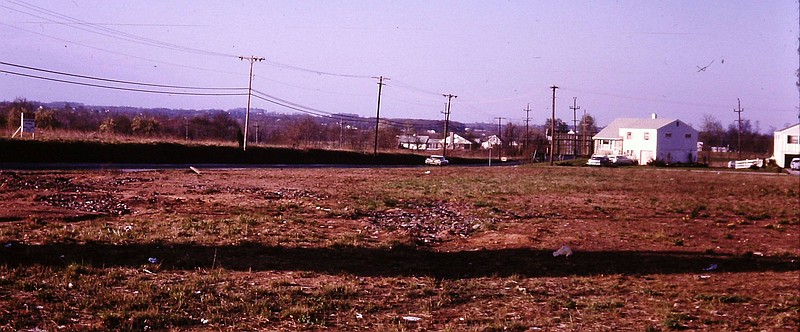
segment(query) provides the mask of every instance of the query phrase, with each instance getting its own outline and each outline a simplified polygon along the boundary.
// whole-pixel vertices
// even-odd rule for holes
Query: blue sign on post
[[[22,131],[25,132],[31,133],[35,133],[35,120],[33,119],[23,119],[22,126]]]

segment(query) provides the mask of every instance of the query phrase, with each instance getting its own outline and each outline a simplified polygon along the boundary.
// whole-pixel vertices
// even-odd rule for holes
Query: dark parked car
[[[609,166],[613,164],[607,156],[601,156],[595,155],[597,156],[593,156],[587,161],[586,165],[591,166]]]
[[[626,156],[622,155],[616,155],[614,156],[610,156],[608,157],[612,164],[618,166],[629,166],[637,164],[635,160],[631,159]]]

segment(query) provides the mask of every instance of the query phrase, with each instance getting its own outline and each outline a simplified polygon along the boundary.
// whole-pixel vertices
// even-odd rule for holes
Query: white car
[[[587,162],[586,165],[591,166],[608,166],[613,165],[607,156],[603,156],[595,155],[596,156],[592,156]]]
[[[800,170],[800,158],[793,158],[790,163],[790,168],[793,170]]]
[[[619,166],[626,166],[635,165],[636,161],[627,157],[628,156],[620,155],[613,155],[608,157],[612,164]]]
[[[449,163],[449,162],[444,156],[440,155],[431,155],[430,157],[425,159],[425,164],[430,165],[442,166],[450,164]]]

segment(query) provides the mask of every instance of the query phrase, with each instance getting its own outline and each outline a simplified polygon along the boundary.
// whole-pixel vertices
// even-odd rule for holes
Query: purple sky
[[[699,128],[703,114],[713,115],[726,126],[736,119],[737,98],[741,98],[744,118],[758,123],[762,133],[797,122],[799,99],[796,71],[800,65],[798,50],[798,2],[790,0],[754,1],[328,1],[58,1],[0,0],[0,61],[63,72],[121,80],[174,85],[213,87],[247,87],[249,65],[236,56],[260,56],[268,60],[254,65],[254,89],[317,110],[375,116],[378,76],[390,77],[383,89],[381,117],[441,119],[447,94],[454,94],[451,120],[463,122],[511,122],[523,125],[526,104],[530,103],[532,124],[541,124],[550,116],[552,84],[558,85],[556,115],[571,124],[573,96],[578,105],[604,125],[618,117],[648,117],[653,112],[664,118],[678,118]],[[9,100],[19,97],[41,101],[72,101],[95,105],[186,108],[244,108],[247,96],[191,96],[161,95],[76,86],[0,73],[0,99]],[[254,98],[253,107],[288,113],[293,111]],[[0,65],[3,70],[72,80],[76,79]]]

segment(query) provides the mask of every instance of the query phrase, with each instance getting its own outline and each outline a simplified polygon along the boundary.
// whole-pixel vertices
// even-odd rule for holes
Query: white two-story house
[[[638,161],[639,165],[646,165],[649,161],[657,160],[669,163],[687,163],[696,162],[697,156],[698,131],[682,121],[675,119],[660,119],[654,114],[650,119],[630,118],[621,118],[613,121],[593,137],[596,155],[625,155]]]
[[[791,159],[800,157],[800,123],[787,128],[774,132],[774,144],[773,157],[780,168],[789,168]]]

